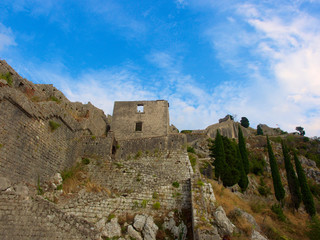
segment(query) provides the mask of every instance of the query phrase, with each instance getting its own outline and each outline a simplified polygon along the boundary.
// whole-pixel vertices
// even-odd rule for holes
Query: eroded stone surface
[[[213,214],[215,218],[215,222],[217,225],[220,236],[228,235],[231,236],[236,227],[235,226],[228,218],[222,206],[219,206],[216,210],[214,214]]]

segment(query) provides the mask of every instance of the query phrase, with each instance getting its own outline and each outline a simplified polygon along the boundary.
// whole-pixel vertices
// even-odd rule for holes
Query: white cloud
[[[14,46],[16,45],[14,35],[12,32],[13,31],[9,28],[8,28],[1,23],[0,24],[0,51],[2,51],[6,49],[6,48],[10,46]]]
[[[228,107],[239,114],[245,115],[255,124],[262,122],[273,126],[278,125],[288,131],[294,131],[296,125],[304,126],[308,135],[320,135],[320,127],[319,123],[320,115],[320,47],[319,43],[320,35],[320,21],[306,11],[299,8],[301,1],[297,2],[285,1],[280,8],[277,2],[270,1],[267,5],[263,2],[246,1],[240,4],[233,4],[229,1],[229,7],[209,4],[206,0],[201,2],[222,11],[226,14],[226,21],[213,25],[207,25],[205,30],[206,36],[212,44],[213,48],[222,64],[233,71],[242,73],[247,78],[244,84],[231,88],[226,92],[220,87],[216,89],[220,98],[221,107]]]

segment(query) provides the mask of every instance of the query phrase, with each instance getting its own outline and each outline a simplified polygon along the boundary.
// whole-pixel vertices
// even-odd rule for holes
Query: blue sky
[[[248,1],[178,0],[167,1],[77,0],[1,0],[0,5],[0,58],[4,59],[24,77],[36,83],[51,83],[59,89],[72,101],[90,102],[104,110],[106,114],[112,114],[113,102],[123,100],[144,100],[165,99],[169,101],[171,122],[180,129],[202,129],[216,122],[227,114],[236,115],[239,121],[243,115],[247,117],[254,128],[260,122],[290,132],[294,131],[296,126],[303,126],[308,136],[320,136],[320,0],[264,0]]]

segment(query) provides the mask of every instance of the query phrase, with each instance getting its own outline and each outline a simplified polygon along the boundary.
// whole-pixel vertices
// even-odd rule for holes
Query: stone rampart
[[[126,140],[118,140],[117,158],[125,158],[131,154],[135,154],[139,151],[143,152],[147,151],[152,152],[155,150],[160,152],[168,150],[171,151],[180,150],[186,147],[186,138],[184,134],[170,134],[167,136],[159,137],[141,138]]]
[[[32,239],[36,240],[49,239],[47,240],[56,239],[98,239],[99,233],[93,224],[71,215],[67,215],[56,207],[53,203],[47,201],[40,197],[31,198],[28,196],[22,196],[12,191],[0,191],[0,239],[4,240],[21,239]]]

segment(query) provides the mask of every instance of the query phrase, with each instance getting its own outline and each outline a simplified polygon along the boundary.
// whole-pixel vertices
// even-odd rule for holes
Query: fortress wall
[[[191,203],[191,196],[190,179],[192,174],[192,170],[187,153],[181,150],[179,151],[168,152],[144,153],[138,157],[133,156],[129,159],[106,160],[103,164],[97,160],[92,159],[87,167],[92,181],[108,189],[113,194],[99,193],[81,194],[75,199],[70,200],[68,204],[61,206],[62,211],[84,218],[91,222],[95,222],[111,213],[117,216],[122,216],[126,214],[135,214],[140,212],[147,213],[151,215],[165,215],[168,211],[176,209],[190,209]],[[160,210],[155,210],[153,206],[158,201],[160,205]],[[178,182],[179,186],[175,187],[171,184]],[[143,202],[147,203],[143,207]]]
[[[0,191],[0,239],[4,240],[21,239],[29,239],[38,240],[46,239],[50,240],[57,239],[97,239],[98,231],[94,229],[94,225],[82,219],[79,219],[73,216],[69,216],[65,214],[60,210],[54,204],[39,197],[31,198],[27,196],[22,196],[12,191],[5,191],[7,192]]]
[[[13,102],[3,98],[0,103],[0,174],[8,178],[12,182],[19,182],[23,181],[32,183],[36,183],[39,176],[41,182],[47,180],[57,172],[61,172],[63,169],[71,167],[75,162],[77,158],[87,154],[106,155],[110,155],[113,141],[113,136],[105,137],[96,137],[94,141],[91,137],[83,137],[83,134],[90,134],[85,130],[75,131],[62,118],[53,116],[49,119],[34,118],[31,113]],[[53,121],[61,125],[56,130],[52,131],[49,125],[49,121]]]
[[[194,132],[185,134],[187,139],[187,142],[190,143],[198,139],[207,138],[207,135],[204,133],[192,133]]]
[[[111,155],[112,151],[112,148],[114,144],[115,139],[113,134],[109,133],[108,136],[97,137],[95,136],[81,136],[79,140],[76,148],[78,149],[77,154],[77,156],[86,157],[95,156],[101,158],[105,158]]]
[[[119,149],[117,149],[117,154],[115,155],[119,158],[125,158],[129,155],[135,154],[139,151],[143,152],[148,151],[160,151],[167,150],[171,151],[180,150],[186,147],[186,137],[182,134],[170,134],[167,136],[159,137],[141,138],[125,140],[119,140],[118,143]]]

